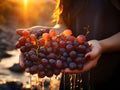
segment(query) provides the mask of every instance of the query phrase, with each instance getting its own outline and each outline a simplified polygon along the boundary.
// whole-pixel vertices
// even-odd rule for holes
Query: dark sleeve
[[[120,12],[120,0],[111,0],[111,2],[115,8],[116,7]]]

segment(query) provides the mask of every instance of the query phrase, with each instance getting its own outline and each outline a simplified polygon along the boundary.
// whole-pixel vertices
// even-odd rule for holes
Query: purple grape
[[[46,72],[45,72],[47,77],[52,77],[53,75],[53,74],[52,70],[46,70]]]
[[[77,51],[80,53],[86,53],[86,46],[84,45],[80,45],[77,47]]]
[[[76,39],[73,43],[74,47],[78,47],[79,43],[80,44]]]
[[[72,60],[70,57],[69,57],[68,56],[66,61],[68,64],[73,61]]]
[[[33,54],[30,56],[30,60],[33,61],[37,61],[38,59],[37,55]]]
[[[58,54],[59,54],[59,49],[57,48],[53,48],[53,53]]]
[[[77,55],[76,51],[71,51],[69,54],[69,55],[73,60]]]
[[[26,47],[25,46],[21,46],[20,49],[20,50],[22,53],[26,52]]]
[[[69,67],[72,71],[73,70],[77,69],[77,66],[75,62],[71,62],[70,64],[69,62]]]
[[[38,57],[41,58],[45,58],[47,56],[43,53],[38,53]]]
[[[42,71],[43,69],[44,71],[44,66],[41,64],[38,65],[38,70]]]
[[[46,46],[42,46],[39,48],[39,52],[45,53],[46,55],[47,51],[46,48],[44,47]]]
[[[52,53],[53,52],[53,48],[52,47],[48,47],[47,50],[48,53]]]
[[[56,68],[61,69],[62,69],[62,67],[63,65],[61,60],[57,60],[56,63]]]
[[[39,73],[38,71],[38,77],[43,78],[44,78],[46,74],[45,73],[44,71],[40,71]]]
[[[51,68],[52,70],[52,66],[49,64],[47,64],[45,68],[50,70]]]
[[[38,67],[35,65],[30,68],[30,73],[33,74],[34,74],[38,72]]]
[[[83,63],[82,65],[81,63],[77,65],[77,69],[81,70],[82,68],[83,70]]]
[[[78,64],[83,62],[83,58],[82,57],[78,57],[75,59],[73,60]]]
[[[62,69],[68,68],[68,66],[67,62],[63,62],[63,66]]]
[[[64,53],[65,51],[66,53],[66,49],[64,48],[59,48],[60,54]]]
[[[50,29],[49,28],[47,29],[42,29],[41,32],[44,33],[49,33]]]
[[[64,56],[60,56],[60,60],[61,60],[65,62],[66,61],[66,57]]]
[[[23,56],[26,57],[24,58],[29,60],[30,58],[30,54],[29,56],[28,52],[24,52],[26,53],[23,53]]]
[[[77,56],[78,57],[84,57],[86,55],[82,53],[78,53]]]
[[[34,54],[36,54],[36,52],[34,48],[32,48],[28,53],[30,56]]]
[[[72,45],[72,42],[70,41],[66,41],[67,46],[68,45]]]
[[[66,52],[64,52],[63,55],[64,57],[68,57],[68,53]]]
[[[73,50],[73,45],[69,44],[67,45],[66,46],[66,51],[69,52]]]
[[[39,32],[35,32],[35,36],[37,37],[38,40],[42,35],[42,32],[40,30]]]
[[[34,64],[30,61],[26,60],[24,63],[25,68],[30,67],[34,66],[32,65]]]
[[[56,57],[57,57],[55,53],[51,53],[46,57],[49,59],[56,59]]]
[[[86,48],[85,54],[86,53],[87,53],[91,51],[91,49],[90,48]]]
[[[60,70],[58,69],[54,69],[53,73],[56,75],[59,75],[60,74]]]
[[[53,40],[52,45],[54,48],[58,48],[58,42],[54,41]]]
[[[25,42],[25,46],[28,51],[35,46],[31,45],[33,44],[27,42],[26,44]]]
[[[84,42],[84,45],[89,48],[91,46],[87,43],[89,42]]]
[[[55,66],[56,60],[54,59],[49,59],[49,63],[53,66]]]
[[[41,59],[41,63],[45,66],[48,64],[48,60],[46,58],[42,58],[44,59]]]

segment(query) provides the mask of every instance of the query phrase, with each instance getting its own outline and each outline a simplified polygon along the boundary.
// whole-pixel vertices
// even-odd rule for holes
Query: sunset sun
[[[29,0],[24,0],[24,10],[27,11],[28,1]]]

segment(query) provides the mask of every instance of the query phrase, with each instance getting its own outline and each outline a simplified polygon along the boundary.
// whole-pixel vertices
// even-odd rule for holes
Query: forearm
[[[101,40],[99,41],[102,48],[102,52],[104,53],[105,52],[120,51],[120,32],[110,37],[103,40]]]

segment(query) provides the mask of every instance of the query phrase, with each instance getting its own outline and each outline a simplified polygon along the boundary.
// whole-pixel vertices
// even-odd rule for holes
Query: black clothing
[[[99,40],[107,38],[119,32],[120,32],[120,10],[115,7],[111,2],[111,0],[88,0],[88,2],[86,5],[86,6],[76,18],[75,16],[75,19],[69,27],[74,33],[74,35],[85,34],[86,32],[87,31],[83,28],[89,25],[90,27],[90,32],[87,37],[87,40],[95,39]],[[117,52],[105,53],[101,56],[99,61],[96,67],[90,71],[90,82],[91,90],[120,90],[120,51]],[[68,90],[70,89],[66,89],[64,90]]]

